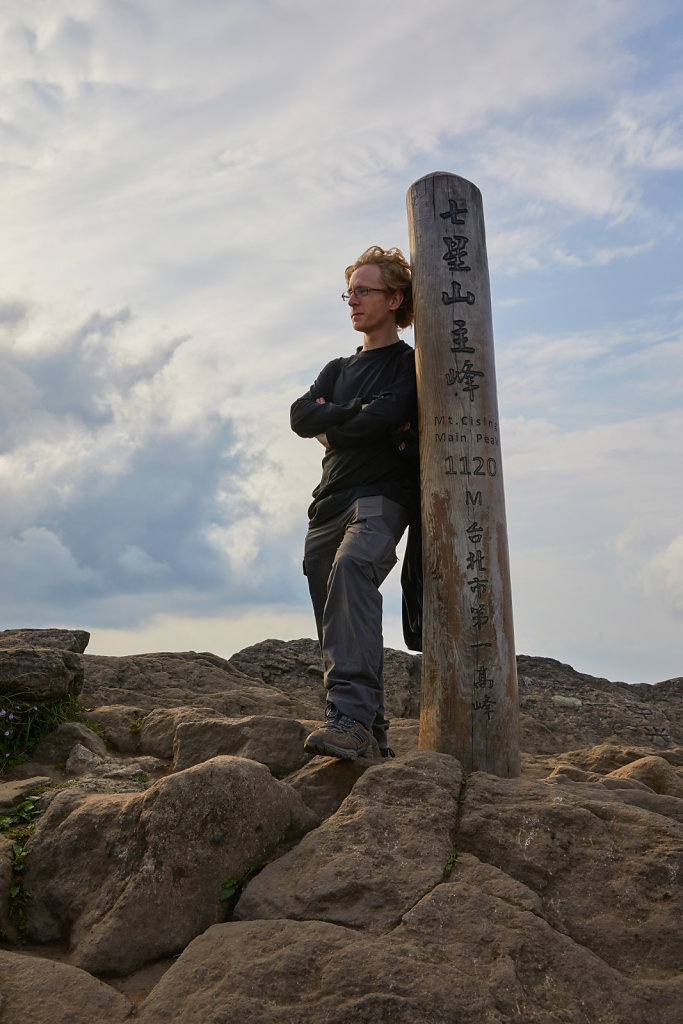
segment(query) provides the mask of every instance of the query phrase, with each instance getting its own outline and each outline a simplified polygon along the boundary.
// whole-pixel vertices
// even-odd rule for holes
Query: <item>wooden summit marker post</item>
[[[491,307],[482,200],[479,190],[471,182],[450,173],[434,173],[420,179],[410,187],[407,197],[415,316],[415,338],[419,415],[424,582],[422,683],[419,746],[451,754],[460,760],[465,771],[483,770],[503,777],[520,775],[518,695],[495,371]]]

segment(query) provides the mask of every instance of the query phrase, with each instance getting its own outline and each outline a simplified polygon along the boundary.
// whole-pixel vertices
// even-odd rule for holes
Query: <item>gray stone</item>
[[[176,733],[178,726],[182,723],[194,723],[206,721],[209,715],[214,721],[225,721],[224,717],[206,710],[189,707],[177,707],[173,708],[159,708],[149,713],[143,718],[139,732],[139,749],[144,753],[170,762],[173,758]]]
[[[320,822],[336,812],[349,794],[360,777],[370,768],[382,762],[374,759],[360,757],[353,761],[345,761],[333,758],[321,757],[314,757],[309,763],[288,777],[286,781],[301,797],[305,804],[314,811]]]
[[[51,784],[51,779],[46,776],[33,776],[29,778],[0,783],[0,814],[7,814],[30,795],[36,788]]]
[[[87,748],[80,743],[76,743],[73,747],[66,762],[65,771],[71,775],[84,775],[93,771],[102,764],[102,757]]]
[[[50,764],[65,763],[74,747],[78,743],[101,758],[106,757],[107,751],[106,745],[103,739],[84,724],[72,721],[68,721],[60,724],[55,730],[34,746],[31,752],[33,759],[39,762]]]

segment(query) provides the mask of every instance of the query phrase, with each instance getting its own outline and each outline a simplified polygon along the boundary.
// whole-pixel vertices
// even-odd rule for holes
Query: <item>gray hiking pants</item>
[[[381,496],[359,498],[337,516],[309,529],[305,540],[304,569],[308,582],[323,659],[324,679],[329,699],[343,713],[371,728],[380,746],[386,746],[386,732],[389,724],[385,716],[383,674],[382,597],[378,589],[397,560],[396,547],[407,525],[408,513],[400,504]]]

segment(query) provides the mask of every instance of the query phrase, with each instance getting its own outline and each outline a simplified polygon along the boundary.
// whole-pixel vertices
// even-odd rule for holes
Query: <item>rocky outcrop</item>
[[[39,762],[51,763],[65,762],[77,742],[84,747],[100,757],[106,756],[107,750],[104,740],[85,725],[74,721],[68,721],[62,723],[51,733],[34,747],[32,751],[33,758]]]
[[[304,720],[321,719],[324,703],[319,647],[313,640],[282,641],[268,640],[235,654],[229,661],[210,654],[154,654],[117,658],[83,655],[85,683],[81,700],[93,707],[116,704],[132,705],[145,710],[192,705],[235,718],[253,715],[286,716]],[[656,751],[683,744],[683,680],[672,680],[649,686],[633,686],[583,674],[555,660],[520,655],[517,659],[520,697],[521,749],[529,754],[548,754],[610,742],[644,745]],[[419,716],[420,656],[386,650],[384,665],[388,714],[395,719],[415,719]]]
[[[120,704],[134,705],[148,711],[159,708],[192,705],[233,717],[259,713],[294,715],[315,719],[321,712],[321,697],[319,693],[302,701],[267,684],[261,679],[249,677],[223,659],[208,653],[185,652],[135,655],[127,657],[83,656],[85,682],[82,701],[92,707]]]
[[[303,748],[306,737],[314,723],[304,724],[296,720],[267,716],[255,716],[242,719],[204,719],[180,722],[175,729],[173,767],[176,772],[221,754],[230,754],[253,760],[266,765],[274,775],[287,775],[300,768],[311,759]]]
[[[66,651],[84,664],[88,723],[65,723],[37,749],[43,761],[18,765],[0,792],[0,805],[10,812],[38,788],[36,828],[19,840],[23,877],[18,878],[13,842],[0,833],[0,891],[32,892],[26,906],[30,957],[6,943],[0,958],[0,1021],[171,1024],[318,1024],[418,1024],[677,1024],[683,994],[680,879],[683,848],[683,680],[636,687],[584,675],[550,659],[519,657],[524,776],[510,781],[475,772],[465,779],[455,758],[418,748],[419,657],[387,651],[386,670],[395,759],[360,759],[352,764],[303,754],[302,739],[323,708],[317,644],[266,640],[229,660],[194,653],[102,658]],[[12,939],[17,922],[0,911],[0,926]],[[34,635],[34,651],[50,649]]]

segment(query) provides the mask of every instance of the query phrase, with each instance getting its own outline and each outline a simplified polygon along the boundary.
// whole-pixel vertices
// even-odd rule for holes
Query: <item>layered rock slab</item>
[[[179,771],[221,754],[229,754],[246,758],[265,764],[273,774],[287,774],[300,768],[310,760],[310,756],[304,752],[304,742],[311,727],[291,718],[262,715],[237,719],[221,718],[204,718],[178,722],[175,730],[174,745],[174,770]]]
[[[451,756],[424,750],[408,755],[405,759],[367,769],[337,812],[302,840],[294,849],[269,865],[249,885],[236,906],[235,917],[241,920],[268,918],[317,919],[380,933],[395,926],[402,914],[442,879],[453,847],[462,775],[460,764]]]
[[[163,779],[140,794],[88,794],[68,789],[54,797],[31,837],[25,885],[32,893],[27,916],[28,937],[41,942],[66,940],[73,951],[73,963],[93,973],[126,974],[150,961],[181,951],[195,936],[224,917],[225,909],[220,900],[222,882],[241,877],[275,854],[278,848],[316,824],[316,819],[293,790],[272,778],[266,767],[242,758],[220,757]]]
[[[24,629],[10,629],[0,631],[0,649],[19,646],[23,647],[46,648],[81,653],[85,651],[90,639],[90,633],[84,630],[60,629],[56,628],[36,629],[26,628]]]
[[[0,951],[0,1024],[105,1024],[122,1024],[130,1018],[132,1006],[128,999],[91,975],[73,966],[15,953]]]
[[[373,935],[323,921],[266,920],[216,925],[194,941],[164,976],[139,1010],[140,1024],[319,1024],[473,1024],[624,1024],[675,1024],[683,988],[680,982],[637,986],[568,937],[555,931],[535,911],[535,895],[497,870],[465,855],[453,870],[454,880],[437,885],[411,908],[389,934]]]
[[[305,700],[266,684],[261,678],[246,675],[224,659],[209,653],[171,652],[118,657],[87,655],[82,656],[85,679],[81,701],[93,707],[111,705],[135,705],[147,711],[159,708],[193,705],[234,717],[259,713],[285,714],[307,718],[318,717],[324,704],[319,692]]]

